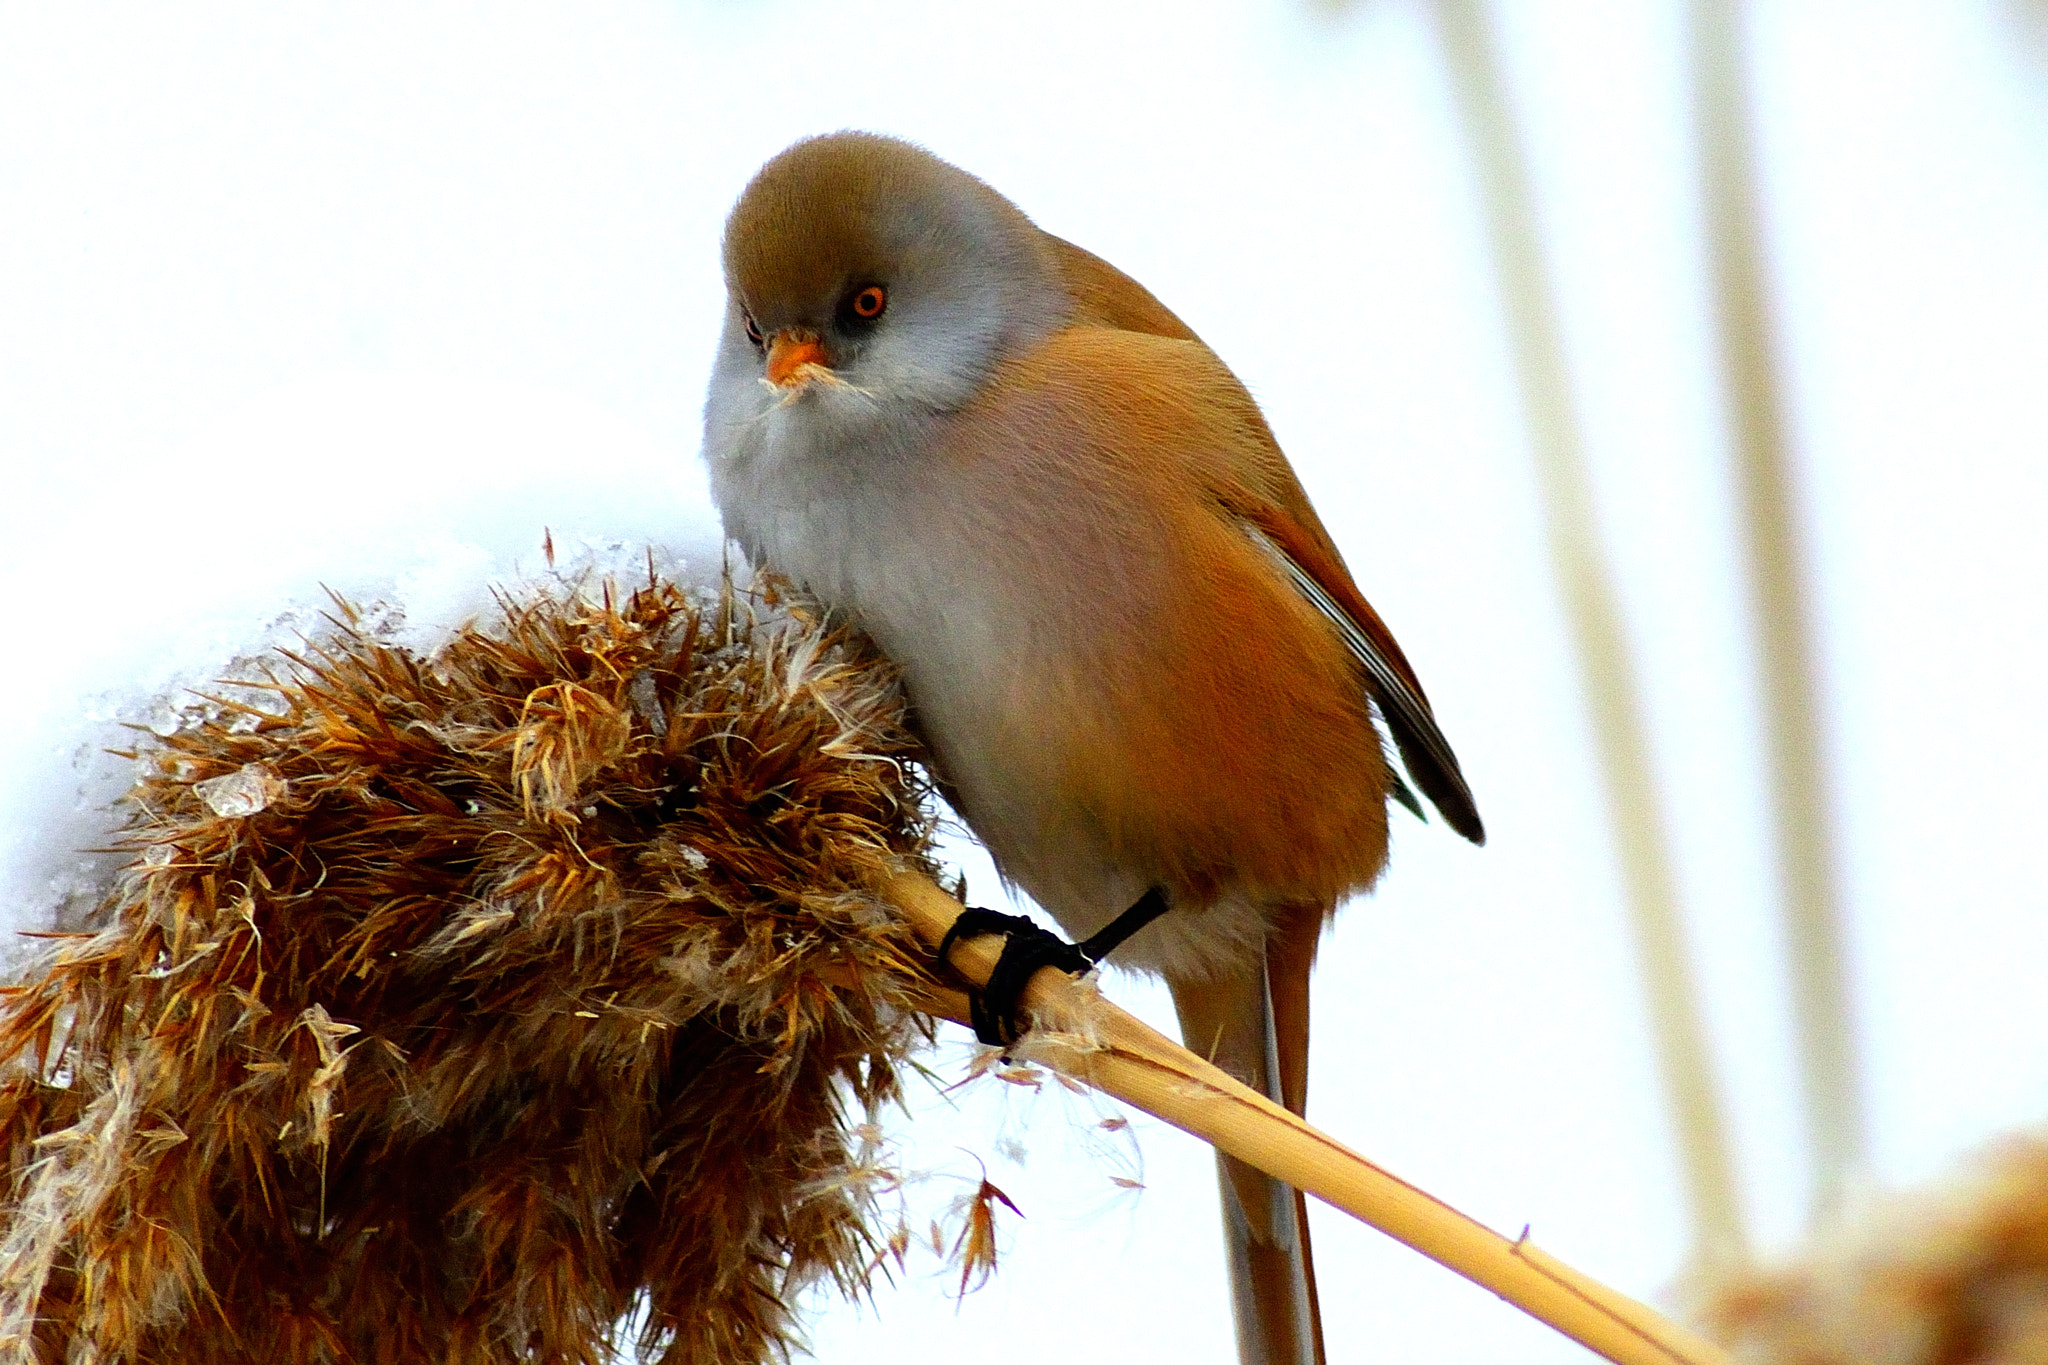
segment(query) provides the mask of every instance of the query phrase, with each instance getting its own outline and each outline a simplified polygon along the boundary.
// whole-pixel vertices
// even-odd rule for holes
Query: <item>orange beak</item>
[[[809,365],[825,365],[825,351],[813,334],[798,330],[776,332],[769,340],[766,376],[771,383],[780,387],[787,386],[800,377],[801,371]]]

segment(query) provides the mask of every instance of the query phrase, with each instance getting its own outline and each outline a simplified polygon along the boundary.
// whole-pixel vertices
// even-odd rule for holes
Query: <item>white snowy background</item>
[[[656,545],[710,569],[719,551],[697,464],[699,406],[722,295],[715,248],[723,215],[755,166],[798,135],[855,126],[916,138],[1143,281],[1208,339],[1258,395],[1357,575],[1419,666],[1480,798],[1493,839],[1483,851],[1403,817],[1384,887],[1339,919],[1318,974],[1311,1117],[1355,1147],[1470,1212],[1640,1295],[1660,1294],[1686,1247],[1678,1187],[1464,154],[1428,13],[1412,0],[1363,0],[1340,15],[1284,3],[444,3],[0,4],[0,611],[0,921],[33,925],[103,829],[113,725],[292,627],[335,591],[402,602],[422,642],[537,561],[543,526],[570,552]],[[1751,5],[1771,262],[1785,322],[1796,448],[1815,556],[1877,1181],[1924,1179],[2000,1130],[2048,1116],[2041,831],[2048,804],[2041,609],[2048,566],[2048,53],[2024,11],[1994,0],[1777,1]],[[1642,663],[1752,1219],[1768,1248],[1797,1237],[1807,1194],[1762,824],[1756,722],[1707,334],[1679,6],[1671,0],[1565,0],[1500,8],[1513,94],[1528,131],[1610,538]],[[914,1160],[962,1172],[973,1149],[1021,1206],[996,1283],[956,1306],[932,1260],[860,1311],[821,1299],[813,1333],[821,1359],[1230,1360],[1209,1155],[1188,1138],[1141,1120],[1137,1151],[1088,1147],[1100,1107],[990,1084],[896,1124]],[[1377,1234],[1319,1210],[1314,1228],[1333,1361],[1566,1361],[1585,1353]],[[1111,992],[1154,1019],[1170,1018],[1162,991],[1119,977]],[[985,859],[955,847],[980,900],[997,895]]]

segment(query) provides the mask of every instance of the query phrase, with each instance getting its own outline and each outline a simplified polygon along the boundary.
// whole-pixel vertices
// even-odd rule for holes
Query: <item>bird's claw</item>
[[[1090,970],[1094,964],[1080,949],[1026,917],[978,908],[964,909],[944,936],[935,956],[943,966],[956,940],[990,934],[1003,934],[1006,941],[985,986],[969,989],[970,1021],[978,1040],[988,1046],[1008,1048],[1027,1030],[1022,1020],[1022,995],[1027,984],[1040,968],[1050,966],[1076,975]]]

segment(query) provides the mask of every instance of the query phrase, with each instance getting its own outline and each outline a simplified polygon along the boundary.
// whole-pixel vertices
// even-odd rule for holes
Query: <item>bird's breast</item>
[[[753,461],[731,470],[748,548],[860,623],[903,671],[914,715],[962,812],[1005,871],[1073,930],[1083,933],[1158,884],[1182,906],[1333,899],[1372,880],[1384,861],[1386,766],[1365,693],[1333,633],[1289,588],[1204,482],[1220,444],[1245,439],[1241,428],[1177,394],[1104,385],[1100,355],[1067,353],[1058,339],[1001,373],[970,406],[926,427],[915,443],[827,452],[802,429],[764,436]]]

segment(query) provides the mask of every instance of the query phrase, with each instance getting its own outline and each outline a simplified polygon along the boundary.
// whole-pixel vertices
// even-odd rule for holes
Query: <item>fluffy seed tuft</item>
[[[504,604],[503,619],[421,659],[345,623],[276,667],[281,710],[233,710],[168,737],[125,802],[135,860],[86,933],[68,936],[0,1004],[0,1357],[158,1362],[608,1362],[631,1320],[641,1355],[666,1362],[762,1362],[788,1350],[793,1293],[824,1276],[855,1292],[903,1238],[874,1224],[873,1120],[921,1033],[906,993],[923,975],[921,950],[866,889],[885,862],[924,859],[930,816],[893,676],[855,640],[727,592],[713,603],[653,582],[625,597],[609,585]]]

